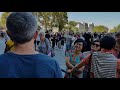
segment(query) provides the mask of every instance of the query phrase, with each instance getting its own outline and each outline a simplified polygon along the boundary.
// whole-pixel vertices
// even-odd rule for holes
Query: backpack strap
[[[90,78],[90,73],[91,67],[92,55],[93,55],[92,52],[89,59],[88,68],[87,77]]]
[[[6,43],[6,47],[4,53],[9,52],[7,51],[11,51],[9,50],[14,46],[16,45],[14,44],[10,47],[8,49],[8,45]]]

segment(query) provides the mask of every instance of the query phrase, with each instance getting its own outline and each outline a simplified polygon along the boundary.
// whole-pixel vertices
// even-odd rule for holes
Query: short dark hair
[[[95,40],[91,42],[93,43],[96,42],[100,42],[100,40],[98,39]]]
[[[80,51],[83,52],[86,50],[86,42],[82,39],[77,39],[74,43],[74,45],[79,42],[82,42],[83,44],[83,49]]]
[[[111,36],[105,36],[101,38],[100,41],[100,47],[106,49],[110,50],[114,47],[116,43],[115,39]]]
[[[23,44],[30,41],[34,36],[34,35],[37,30],[37,21],[35,17],[32,13],[28,12],[14,12],[10,14],[7,19],[6,24],[8,31],[7,29],[8,34],[13,41],[20,44]]]
[[[74,43],[74,45],[79,42],[80,42],[84,43],[84,40],[82,39],[77,39]]]

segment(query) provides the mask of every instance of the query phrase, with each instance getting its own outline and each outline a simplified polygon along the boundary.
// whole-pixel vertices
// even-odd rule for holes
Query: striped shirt
[[[95,79],[96,78],[115,78],[116,76],[117,61],[117,59],[113,54],[100,52],[94,52],[92,56],[91,67],[91,71],[93,74]]]
[[[118,59],[111,53],[104,53],[107,51],[104,51],[100,52],[96,53],[98,52],[94,52],[92,56],[91,67],[91,77],[94,78],[120,78],[120,59]],[[87,66],[89,64],[90,56],[92,54],[89,54],[86,58],[85,57],[79,65],[78,65],[80,69],[82,66]]]

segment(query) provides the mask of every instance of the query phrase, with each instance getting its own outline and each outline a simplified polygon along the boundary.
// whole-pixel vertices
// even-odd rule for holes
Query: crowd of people
[[[53,57],[57,54],[54,52],[55,48],[59,49],[63,49],[66,45],[64,55],[65,53],[66,73],[64,77],[65,78],[76,78],[74,77],[83,78],[119,78],[120,76],[120,59],[119,61],[120,55],[120,32],[112,33],[93,33],[89,32],[81,33],[75,33],[68,31],[64,31],[53,33],[53,31],[48,29],[45,33],[45,30],[41,30],[37,25],[37,21],[35,17],[30,13],[24,12],[14,12],[9,15],[6,22],[6,28],[7,28],[6,32],[4,32],[0,31],[0,78],[63,78],[61,69],[59,65]]]

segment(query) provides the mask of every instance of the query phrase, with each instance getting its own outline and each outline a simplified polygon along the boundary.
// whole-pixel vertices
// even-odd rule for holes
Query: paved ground
[[[62,69],[66,70],[65,59],[65,45],[63,49],[54,48],[56,49],[54,50],[56,55],[55,55],[54,59],[58,62],[61,68]],[[64,76],[64,73],[63,74]]]

